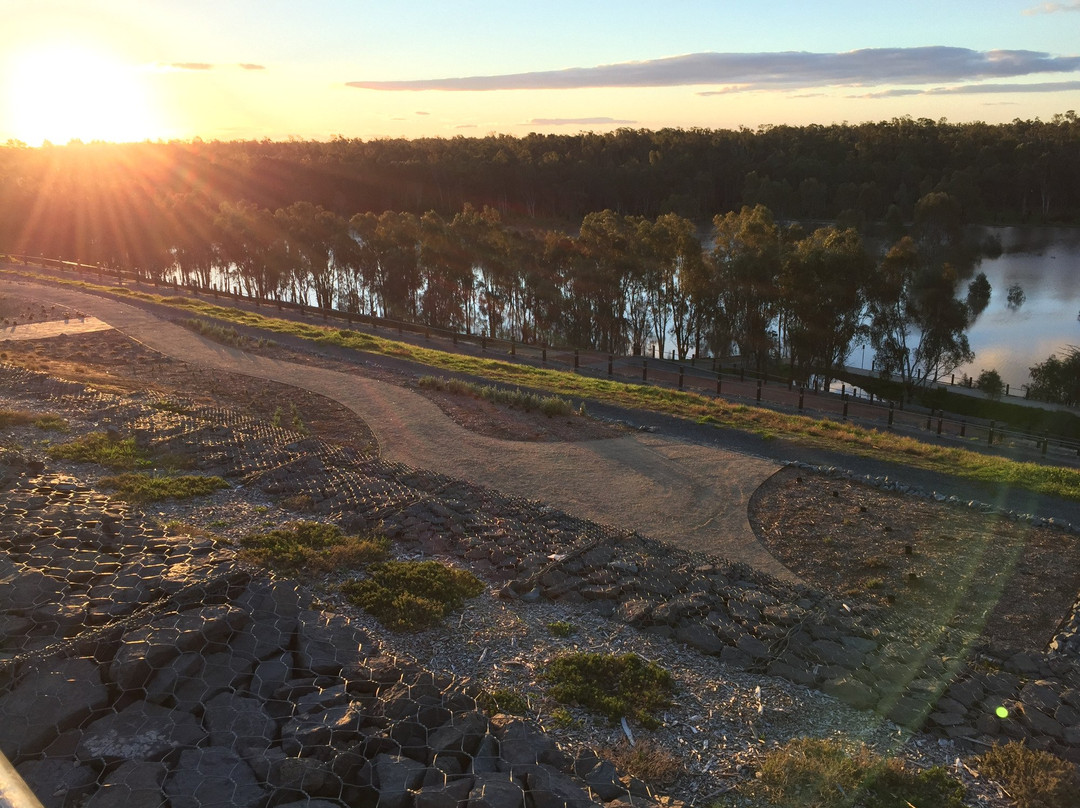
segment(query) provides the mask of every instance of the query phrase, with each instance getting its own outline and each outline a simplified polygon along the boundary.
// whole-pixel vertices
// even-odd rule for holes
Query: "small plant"
[[[139,503],[166,500],[183,500],[208,495],[216,491],[229,488],[229,484],[222,477],[194,475],[172,476],[154,476],[141,472],[128,472],[119,475],[102,478],[100,483],[103,487],[116,490],[120,497],[129,501]]]
[[[564,729],[577,726],[578,722],[573,717],[569,711],[562,707],[558,707],[551,711],[549,718],[549,722],[552,727],[556,729]]]
[[[550,633],[554,636],[564,638],[568,637],[576,632],[576,628],[571,624],[565,621],[558,621],[548,622],[547,627]]]
[[[435,625],[444,617],[464,604],[465,599],[477,596],[484,590],[484,583],[471,573],[434,561],[389,561],[371,566],[369,579],[350,581],[342,586],[342,590],[350,600],[370,613],[389,629],[396,631],[418,631]]]
[[[1069,808],[1080,804],[1080,786],[1075,767],[1047,752],[1030,749],[1019,742],[1011,742],[1003,746],[997,746],[975,759],[983,774],[1001,782],[1015,801],[1018,808]]]
[[[345,536],[337,526],[318,522],[301,521],[264,533],[252,534],[240,540],[244,556],[257,563],[285,571],[296,571],[304,569],[327,570],[358,567],[385,558],[389,549],[389,540],[384,537]]]
[[[517,715],[526,715],[531,712],[528,697],[518,692],[505,688],[499,688],[494,690],[482,693],[478,699],[478,704],[482,709],[491,714],[502,713]]]
[[[131,470],[139,466],[149,465],[149,461],[136,446],[134,438],[123,438],[110,433],[100,432],[91,432],[70,442],[49,447],[48,454],[51,458],[82,462],[92,462],[116,470]]]
[[[304,435],[308,435],[309,431],[302,418],[294,402],[290,402],[290,426],[296,431]]]
[[[923,808],[961,808],[965,789],[940,767],[918,772],[911,771],[897,758],[884,759],[870,751],[865,745],[851,745],[836,740],[797,738],[764,756],[757,779],[746,785],[746,790],[769,805],[785,808],[845,808],[856,805],[866,808],[907,808],[910,804]]]
[[[678,757],[659,744],[649,739],[643,739],[632,746],[624,740],[614,746],[600,750],[602,756],[614,763],[619,771],[636,777],[650,785],[663,787],[672,784],[684,770],[684,765]]]
[[[646,727],[655,728],[660,724],[652,713],[670,704],[674,683],[670,673],[654,663],[645,660],[635,654],[618,655],[598,653],[573,653],[556,658],[547,668],[546,677],[551,684],[550,695],[558,701],[579,705],[604,715],[614,722],[625,716],[634,718]]]
[[[56,414],[46,414],[36,418],[33,422],[33,425],[40,430],[44,431],[65,432],[69,431],[69,425],[66,419]]]

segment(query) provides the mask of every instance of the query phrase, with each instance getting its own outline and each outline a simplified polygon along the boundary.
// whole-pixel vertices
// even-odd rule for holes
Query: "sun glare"
[[[76,138],[83,141],[102,140],[120,142],[142,140],[158,136],[158,125],[144,77],[136,66],[124,64],[108,54],[84,45],[51,44],[13,54],[7,76],[8,120],[16,138],[31,145],[40,145],[44,139],[60,145]]]

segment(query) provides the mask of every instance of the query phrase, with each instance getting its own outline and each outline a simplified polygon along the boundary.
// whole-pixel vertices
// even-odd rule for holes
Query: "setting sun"
[[[158,121],[142,73],[137,66],[126,64],[106,53],[86,45],[53,43],[13,53],[7,75],[8,120],[15,137],[31,145],[37,145],[46,140],[55,143],[65,143],[73,139],[83,140],[136,141],[156,136],[159,131]]]

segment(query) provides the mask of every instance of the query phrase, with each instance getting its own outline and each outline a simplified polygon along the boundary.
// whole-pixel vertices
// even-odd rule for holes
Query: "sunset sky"
[[[437,136],[675,127],[737,128],[779,123],[806,124],[880,120],[905,116],[998,122],[1080,110],[1080,0],[847,1],[759,0],[572,2],[371,2],[340,0],[0,0],[5,37],[0,60],[0,143],[14,138],[32,145],[70,140],[223,139]]]

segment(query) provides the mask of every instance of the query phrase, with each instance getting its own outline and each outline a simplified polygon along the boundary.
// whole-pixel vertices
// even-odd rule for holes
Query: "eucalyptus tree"
[[[744,363],[752,362],[758,371],[763,370],[775,341],[771,328],[779,310],[779,288],[781,264],[779,230],[768,208],[758,205],[753,208],[744,207],[738,212],[714,217],[714,242],[711,265],[713,276],[712,286],[718,297],[713,305],[715,313],[723,312]]]
[[[873,263],[856,230],[827,227],[816,230],[796,243],[785,261],[781,281],[782,305],[785,311],[785,332],[793,371],[802,378],[813,372],[831,380],[836,368],[843,365],[850,351],[864,314]]]

